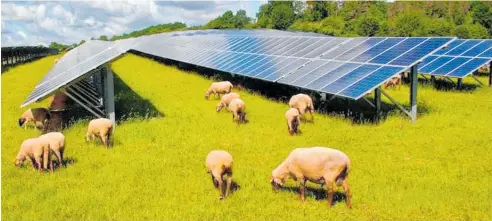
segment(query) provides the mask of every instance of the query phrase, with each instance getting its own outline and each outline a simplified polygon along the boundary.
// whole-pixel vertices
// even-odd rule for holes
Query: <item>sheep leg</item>
[[[106,135],[102,135],[100,136],[102,143],[103,141],[103,145],[107,147],[105,148],[108,148],[107,141],[107,136]]]
[[[300,181],[300,189],[301,201],[304,202],[305,200],[305,189],[306,179],[304,178],[298,178]]]
[[[42,161],[41,156],[35,156],[36,166],[37,164],[37,169],[40,173],[41,171],[42,166],[41,163],[41,159]]]
[[[214,187],[217,188],[218,188],[218,182],[217,181],[211,173],[211,177]]]
[[[226,187],[226,191],[225,196],[226,197],[229,195],[231,187],[232,181],[232,172],[228,172],[230,173],[227,173]]]
[[[66,166],[66,165],[64,161],[63,160],[64,150],[60,150],[60,157],[61,163],[65,168]]]
[[[31,165],[32,165],[34,170],[36,170],[36,163],[34,159],[34,158],[29,157],[30,161],[31,161]]]
[[[327,187],[327,191],[328,203],[329,207],[332,207],[334,194],[333,185],[335,180],[337,176],[338,175],[331,172],[330,173],[326,175],[323,177],[325,181]]]
[[[220,195],[219,196],[219,200],[223,199],[224,198],[223,193],[223,184],[222,175],[219,171],[215,171],[214,170],[213,175],[217,181],[218,183],[218,187]]]
[[[351,196],[348,185],[347,180],[346,178],[345,178],[342,183],[344,190],[346,198],[346,204],[348,208],[351,208],[351,199],[350,201]]]
[[[52,174],[54,169],[53,162],[50,158],[49,162],[50,160],[50,171]]]
[[[49,161],[50,154],[50,150],[48,149],[47,151],[46,148],[43,152],[43,169],[48,169],[48,163],[50,160]]]
[[[56,151],[54,152],[57,158],[58,163],[59,167],[61,167],[63,163],[61,155],[61,152],[60,151]]]

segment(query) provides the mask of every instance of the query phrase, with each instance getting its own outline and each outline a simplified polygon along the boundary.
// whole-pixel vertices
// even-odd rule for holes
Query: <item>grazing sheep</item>
[[[246,117],[245,108],[245,103],[239,98],[235,98],[229,103],[228,110],[232,112],[233,121],[236,121],[239,125],[239,123],[246,122],[245,115]]]
[[[91,141],[91,138],[95,140],[95,136],[98,136],[106,147],[109,147],[110,136],[111,136],[113,129],[113,125],[111,120],[104,118],[98,118],[100,119],[95,119],[90,121],[89,123],[88,130],[85,137],[86,137],[87,142]]]
[[[225,94],[221,99],[221,100],[216,106],[216,111],[218,112],[225,107],[229,107],[228,106],[232,100],[236,98],[240,98],[240,95],[236,93],[232,92],[232,93]]]
[[[290,177],[300,182],[300,188],[301,200],[304,201],[304,192],[305,184],[307,180],[321,185],[326,184],[328,191],[328,202],[330,207],[332,206],[333,196],[333,187],[335,183],[338,186],[343,185],[344,190],[346,197],[346,203],[349,208],[351,207],[350,194],[347,182],[348,171],[350,171],[351,163],[347,155],[338,150],[324,147],[314,147],[310,148],[295,148],[289,155],[272,173],[271,184],[277,192],[285,180]]]
[[[15,166],[21,167],[24,162],[27,158],[29,158],[34,169],[41,170],[43,157],[45,157],[44,160],[47,161],[47,157],[43,156],[44,154],[49,152],[49,146],[42,143],[42,141],[38,138],[31,138],[22,142],[20,150],[16,158],[15,162]]]
[[[233,163],[232,156],[228,152],[221,150],[213,150],[207,155],[206,159],[207,173],[210,173],[211,175],[214,186],[220,190],[219,200],[224,198],[228,196],[231,188],[232,178],[232,167]],[[225,197],[223,194],[223,175],[227,175],[226,184],[226,188]]]
[[[220,82],[216,82],[212,83],[210,87],[208,89],[205,94],[205,98],[208,99],[210,95],[210,94],[214,94],[214,98],[217,94],[218,95],[220,99],[220,94],[226,94],[231,92],[233,87],[232,83],[228,81],[224,81]]]
[[[313,102],[310,96],[300,93],[302,94],[299,94],[292,96],[289,102],[289,107],[298,109],[301,115],[305,116],[304,115],[306,111],[310,111],[309,112],[311,116],[311,120],[314,120],[313,111],[314,113],[314,107]]]
[[[396,87],[398,85],[399,88],[401,84],[401,79],[402,79],[401,75],[398,74],[397,76],[393,77],[389,80],[383,84],[385,88],[394,87]]]
[[[65,147],[65,137],[62,133],[58,132],[51,132],[40,136],[39,138],[44,145],[48,145],[51,152],[47,154],[54,153],[57,159],[59,167],[60,166],[66,166],[63,161],[63,155]],[[44,168],[47,169],[47,166],[48,160],[44,160]],[[51,160],[49,160],[50,164],[51,171],[53,171],[53,164]],[[45,159],[49,159],[51,157],[45,157]]]
[[[21,116],[18,121],[20,128],[23,124],[25,130],[27,127],[27,123],[32,121],[36,129],[37,123],[41,123],[43,129],[44,128],[48,125],[47,124],[51,118],[51,115],[48,109],[44,108],[33,108],[25,111]]]
[[[296,134],[299,132],[299,128],[300,122],[299,113],[298,109],[292,108],[291,108],[285,113],[285,117],[287,121],[288,129],[288,130],[291,135]]]

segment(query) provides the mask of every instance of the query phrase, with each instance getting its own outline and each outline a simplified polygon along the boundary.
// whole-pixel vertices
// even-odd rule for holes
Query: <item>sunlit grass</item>
[[[419,86],[418,103],[430,110],[413,124],[405,117],[394,114],[379,124],[355,124],[341,117],[316,115],[315,124],[301,124],[302,136],[289,136],[284,118],[287,105],[241,91],[241,97],[246,102],[249,124],[237,126],[228,112],[215,113],[216,100],[204,100],[204,92],[212,81],[194,73],[187,73],[145,58],[129,54],[112,63],[113,70],[128,87],[135,92],[127,91],[118,100],[133,100],[124,104],[124,110],[137,110],[148,109],[165,115],[144,120],[134,117],[122,122],[115,130],[115,147],[109,150],[97,144],[86,144],[83,138],[88,121],[80,121],[63,132],[67,138],[66,156],[76,162],[52,173],[38,174],[28,166],[21,169],[14,167],[13,161],[22,140],[39,135],[37,131],[20,129],[17,124],[17,118],[22,112],[19,106],[35,85],[53,64],[54,56],[14,68],[2,75],[2,219],[9,220],[265,220],[463,220],[491,220],[492,196],[492,138],[491,134],[492,114],[492,88],[482,87],[472,92],[438,91],[431,86]],[[316,200],[311,191],[305,203],[300,203],[298,193],[286,191],[274,194],[268,181],[272,170],[284,159],[293,148],[317,145],[338,148],[350,155],[353,166],[349,178],[353,199],[353,210],[348,210],[343,202],[328,210],[326,199]],[[217,201],[218,193],[213,186],[204,164],[206,154],[212,149],[222,149],[232,153],[235,162],[233,178],[240,186],[239,190],[223,201]],[[388,90],[392,95],[404,104],[408,103],[408,87],[404,86],[399,90]],[[291,180],[286,186],[297,187]],[[33,106],[47,106],[47,101]]]

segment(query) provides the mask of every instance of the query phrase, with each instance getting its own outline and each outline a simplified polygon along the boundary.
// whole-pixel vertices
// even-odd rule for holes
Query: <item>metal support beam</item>
[[[457,81],[457,88],[460,89],[463,87],[463,79],[462,78],[458,78]]]
[[[377,87],[374,92],[374,103],[376,111],[377,119],[378,117],[378,120],[381,115],[381,88],[379,87]]]
[[[473,75],[469,75],[482,86],[485,84],[481,82],[477,77],[472,74]]]
[[[418,76],[417,78],[418,70],[418,66],[417,64],[411,67],[410,76],[410,104],[411,108],[410,113],[411,121],[414,122],[417,118],[417,92]]]
[[[365,103],[367,103],[372,107],[376,109],[376,105],[374,104],[368,99],[364,97],[362,97],[363,100],[367,102]]]
[[[105,76],[104,81],[105,92],[104,95],[104,100],[106,108],[107,117],[113,122],[113,133],[115,125],[116,127],[115,109],[114,88],[113,73],[110,68],[107,64],[106,67],[102,69]]]
[[[426,81],[429,80],[424,74],[421,74],[421,75]]]
[[[492,60],[489,64],[489,87],[492,87]]]
[[[67,92],[68,91],[63,91],[66,95],[79,104],[87,110],[93,114],[98,117],[103,117],[98,113],[97,113],[74,96]]]

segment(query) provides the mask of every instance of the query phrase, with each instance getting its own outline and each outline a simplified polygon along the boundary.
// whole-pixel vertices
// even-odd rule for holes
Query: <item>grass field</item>
[[[492,114],[492,88],[483,87],[473,91],[438,91],[430,85],[419,87],[419,104],[429,111],[412,124],[407,118],[395,113],[379,124],[356,124],[342,117],[317,114],[314,123],[301,124],[302,136],[288,136],[284,116],[288,105],[243,91],[239,92],[246,103],[249,123],[238,126],[232,123],[230,112],[215,113],[215,100],[204,100],[203,95],[211,81],[195,73],[188,73],[130,53],[113,62],[112,69],[119,76],[117,106],[124,110],[125,118],[116,128],[114,148],[107,150],[100,145],[84,143],[87,120],[79,121],[64,131],[67,141],[66,157],[73,161],[68,167],[57,170],[54,174],[34,172],[30,165],[20,168],[14,167],[13,161],[23,140],[40,134],[32,129],[25,131],[17,126],[17,120],[22,111],[19,106],[35,85],[51,67],[54,57],[49,57],[11,69],[2,76],[2,220],[492,220],[492,138],[491,134]],[[342,200],[330,210],[318,185],[309,184],[308,199],[302,204],[294,188],[289,188],[276,194],[272,190],[269,181],[271,172],[294,148],[317,145],[338,148],[348,154],[352,162],[349,182],[353,196],[353,209],[347,209]],[[214,149],[223,149],[233,154],[235,169],[233,178],[241,188],[222,201],[217,201],[218,193],[214,188],[204,166],[206,153]],[[408,86],[388,91],[403,104],[408,100]],[[142,119],[142,109],[152,117],[159,111],[163,116]],[[286,186],[296,188],[297,184],[290,180]],[[32,106],[47,106],[47,101]]]

